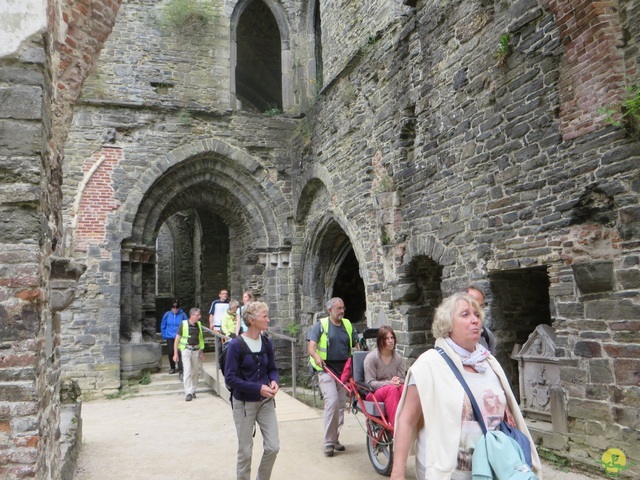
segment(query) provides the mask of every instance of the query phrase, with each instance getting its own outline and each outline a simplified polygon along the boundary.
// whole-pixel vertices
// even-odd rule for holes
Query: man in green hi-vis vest
[[[177,361],[180,351],[182,356],[184,376],[183,379],[186,396],[186,401],[190,401],[196,397],[196,391],[198,380],[200,362],[204,361],[204,350],[205,346],[201,323],[201,313],[200,309],[195,307],[190,310],[189,319],[183,321],[175,337],[174,360]]]
[[[307,349],[312,367],[318,372],[319,383],[324,399],[324,454],[329,457],[333,456],[335,451],[344,451],[345,447],[339,441],[339,434],[344,421],[344,411],[347,400],[347,390],[329,374],[324,371],[324,367],[329,368],[340,378],[346,362],[350,358],[353,348],[357,348],[357,334],[354,330],[350,321],[344,317],[345,307],[342,299],[335,297],[326,302],[329,317],[320,319],[312,328],[307,337],[308,345]]]

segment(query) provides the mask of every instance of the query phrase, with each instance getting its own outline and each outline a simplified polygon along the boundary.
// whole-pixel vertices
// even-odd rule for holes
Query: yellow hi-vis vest
[[[188,320],[184,320],[182,323],[182,331],[179,346],[178,344],[178,348],[181,352],[186,348],[189,336],[189,331]],[[204,340],[202,330],[202,326],[200,321],[198,321],[197,325],[199,329],[199,348],[203,351],[205,347]]]
[[[323,361],[327,361],[327,354],[329,343],[328,339],[329,317],[324,317],[319,320],[321,324],[321,334],[316,350],[318,354]],[[349,338],[350,354],[353,348],[353,338],[352,333],[353,329],[351,323],[348,319],[344,318],[342,320]],[[310,356],[310,363],[313,368],[318,371],[322,371],[322,368],[319,367],[312,356]]]

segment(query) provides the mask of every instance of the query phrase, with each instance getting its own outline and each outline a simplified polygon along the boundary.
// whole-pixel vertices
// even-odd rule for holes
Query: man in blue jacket
[[[163,315],[161,326],[162,339],[166,340],[170,367],[169,374],[173,374],[176,373],[176,363],[173,358],[174,352],[174,343],[177,332],[183,320],[187,320],[188,318],[185,312],[181,309],[178,301],[177,300],[172,303],[172,308]],[[183,369],[181,355],[179,355],[179,359],[177,363],[178,370],[181,374]]]

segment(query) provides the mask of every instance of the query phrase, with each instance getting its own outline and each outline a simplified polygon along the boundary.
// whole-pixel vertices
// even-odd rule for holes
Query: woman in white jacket
[[[430,349],[419,357],[409,371],[405,380],[405,388],[397,413],[394,441],[394,463],[391,478],[397,480],[405,478],[405,467],[410,447],[415,440],[416,471],[418,480],[471,480],[471,460],[476,443],[482,436],[482,430],[475,418],[468,398],[462,386],[442,356],[434,349]],[[533,470],[540,477],[541,465],[534,444],[503,370],[495,358],[479,342],[484,314],[476,300],[464,293],[456,293],[445,299],[436,310],[431,331],[436,339],[436,347],[441,347],[453,361],[464,377],[478,403],[487,428],[492,431],[504,418],[529,437],[531,447]]]

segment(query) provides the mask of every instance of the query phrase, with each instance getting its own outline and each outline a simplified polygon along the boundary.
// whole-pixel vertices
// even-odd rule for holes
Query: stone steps
[[[178,374],[158,373],[150,374],[150,383],[145,385],[140,384],[132,385],[126,387],[126,395],[132,397],[154,396],[163,395],[180,395],[184,394],[184,387],[183,382],[179,380]],[[198,385],[197,393],[213,393],[213,389],[200,377]]]

